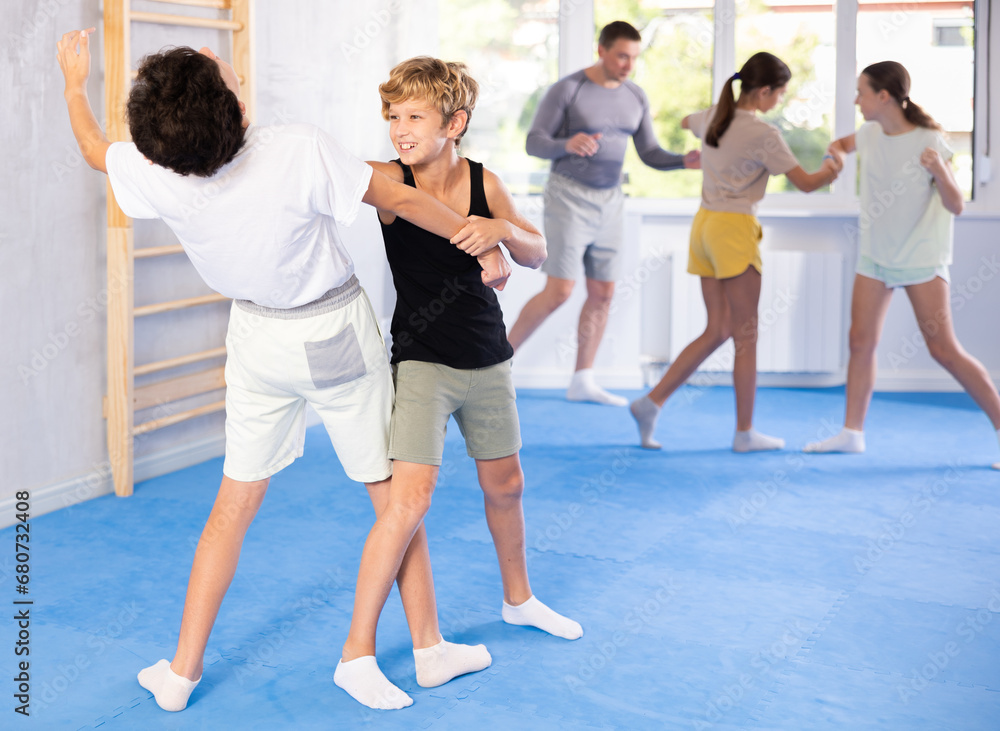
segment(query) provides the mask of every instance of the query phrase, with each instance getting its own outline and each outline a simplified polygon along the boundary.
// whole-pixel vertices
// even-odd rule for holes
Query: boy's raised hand
[[[85,88],[90,74],[91,57],[89,45],[91,35],[96,29],[92,27],[85,30],[70,31],[64,35],[57,45],[57,58],[66,82],[66,92]]]
[[[107,173],[106,158],[110,143],[99,125],[90,105],[86,87],[90,72],[91,59],[89,46],[90,35],[95,29],[89,28],[81,31],[72,31],[65,34],[57,45],[57,58],[66,82],[64,95],[74,135],[83,157],[91,168]]]

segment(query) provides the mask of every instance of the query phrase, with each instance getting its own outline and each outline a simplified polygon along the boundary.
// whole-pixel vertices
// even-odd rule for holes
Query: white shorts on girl
[[[285,310],[267,308],[248,301],[233,301],[226,343],[226,452],[223,473],[232,479],[247,482],[262,480],[276,473],[303,454],[307,402],[320,415],[347,476],[359,482],[377,482],[391,476],[391,464],[387,457],[393,388],[387,354],[371,304],[354,275],[345,284],[306,306]]]
[[[865,255],[860,253],[856,273],[881,282],[888,288],[895,288],[927,283],[939,277],[946,282],[950,282],[950,274],[948,265],[939,265],[934,267],[910,268],[890,268],[881,266]]]

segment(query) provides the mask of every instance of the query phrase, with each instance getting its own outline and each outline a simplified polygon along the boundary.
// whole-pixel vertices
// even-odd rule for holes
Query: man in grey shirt
[[[549,88],[540,103],[527,138],[527,153],[553,161],[544,199],[544,225],[549,257],[541,269],[549,276],[544,289],[527,303],[507,336],[515,351],[571,294],[583,260],[588,295],[579,319],[576,369],[566,396],[569,400],[625,406],[628,400],[603,390],[593,378],[593,363],[603,335],[619,269],[623,227],[623,194],[619,183],[628,139],[632,137],[641,161],[658,170],[699,167],[699,152],[693,151],[682,156],[662,149],[654,136],[648,100],[640,87],[628,80],[640,51],[640,33],[628,23],[616,20],[601,29],[597,63],[562,79]]]

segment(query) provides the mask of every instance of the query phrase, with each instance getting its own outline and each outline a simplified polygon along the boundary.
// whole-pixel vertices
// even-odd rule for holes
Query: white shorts
[[[262,480],[276,473],[303,454],[307,402],[321,416],[346,475],[359,482],[376,482],[390,477],[391,464],[387,456],[393,389],[387,354],[371,304],[354,276],[343,286],[331,291],[315,302],[289,310],[276,310],[245,301],[233,301],[227,337],[226,453],[223,471],[231,479],[248,482]]]
[[[859,254],[858,264],[856,269],[856,273],[884,283],[887,288],[895,288],[927,283],[939,277],[946,282],[950,282],[950,274],[948,265],[939,265],[935,267],[909,268],[895,268],[883,267],[864,254]]]

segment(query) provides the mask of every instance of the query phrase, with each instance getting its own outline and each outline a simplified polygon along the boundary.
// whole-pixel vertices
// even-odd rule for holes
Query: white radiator
[[[773,250],[762,253],[764,271],[759,307],[758,371],[764,373],[832,373],[842,368],[844,360],[844,256],[838,252],[810,252]],[[659,266],[649,268],[651,275],[642,292],[642,359],[648,364],[671,363],[685,346],[703,332],[707,319],[699,278],[686,272],[686,253],[658,260]],[[733,365],[733,345],[731,339],[703,364],[700,370],[706,372],[729,371]]]

